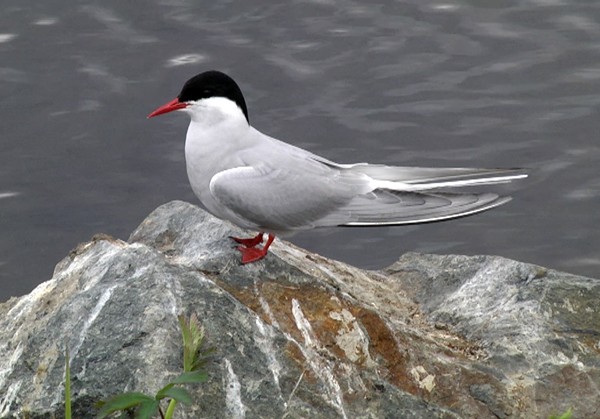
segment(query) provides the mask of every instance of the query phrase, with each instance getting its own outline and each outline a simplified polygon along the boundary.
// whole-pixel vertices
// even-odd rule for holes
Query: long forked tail
[[[522,169],[418,168],[360,164],[346,168],[352,171],[365,174],[371,178],[373,190],[369,193],[355,197],[346,205],[324,219],[324,223],[351,226],[397,225],[435,222],[467,216],[488,210],[510,201],[511,197],[503,197],[493,193],[471,193],[439,191],[441,189],[504,183],[527,177]]]
[[[462,168],[430,168],[408,167],[398,167],[379,165],[360,164],[350,167],[351,171],[365,174],[372,179],[375,188],[403,191],[420,191],[436,189],[497,184],[510,182],[514,180],[526,178],[528,176],[523,169],[484,169]]]

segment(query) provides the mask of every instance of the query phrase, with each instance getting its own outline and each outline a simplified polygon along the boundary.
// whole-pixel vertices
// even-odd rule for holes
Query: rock
[[[206,367],[210,381],[191,387],[195,403],[177,408],[177,418],[497,418],[546,417],[572,408],[577,417],[600,417],[600,282],[493,256],[443,256],[410,253],[382,272],[365,271],[312,254],[278,239],[267,259],[243,267],[228,235],[245,233],[184,202],[171,202],[156,209],[125,242],[101,235],[73,250],[56,268],[53,278],[22,298],[14,298],[0,305],[0,418],[63,418],[65,344],[70,348],[74,418],[94,418],[96,401],[127,390],[154,393],[181,370],[181,341],[176,315],[196,312],[207,332],[207,345],[216,349]]]

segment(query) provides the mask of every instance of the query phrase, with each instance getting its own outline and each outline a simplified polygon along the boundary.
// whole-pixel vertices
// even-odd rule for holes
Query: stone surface
[[[115,393],[132,390],[154,392],[181,370],[181,343],[176,314],[196,312],[207,330],[207,345],[216,349],[206,367],[210,381],[193,387],[194,403],[175,414],[180,418],[521,418],[544,417],[573,408],[576,417],[600,418],[600,282],[497,257],[406,254],[384,272],[365,271],[315,255],[278,240],[266,260],[241,267],[238,254],[228,236],[245,234],[188,203],[172,202],[157,208],[125,242],[101,235],[79,246],[57,265],[53,278],[26,296],[0,304],[0,417],[62,418],[65,344],[70,347],[74,418],[94,417],[94,403]]]

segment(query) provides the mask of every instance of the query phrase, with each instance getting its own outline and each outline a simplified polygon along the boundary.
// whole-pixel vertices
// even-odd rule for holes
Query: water
[[[177,94],[182,83],[193,74],[212,68],[226,71],[240,83],[249,106],[251,122],[260,130],[340,162],[366,161],[400,165],[531,167],[530,180],[494,189],[514,196],[514,201],[498,210],[452,222],[411,227],[321,230],[299,234],[292,241],[313,251],[367,268],[385,267],[406,251],[473,254],[495,254],[599,278],[600,146],[598,142],[600,86],[600,3],[592,1],[528,0],[507,2],[457,1],[384,1],[375,6],[368,2],[296,1],[278,5],[269,1],[203,2],[167,0],[139,3],[114,1],[86,2],[5,0],[0,15],[0,301],[24,293],[51,277],[54,265],[76,245],[100,231],[124,239],[153,208],[175,198],[197,203],[187,183],[182,145],[188,120],[182,115],[146,120],[145,115]]]

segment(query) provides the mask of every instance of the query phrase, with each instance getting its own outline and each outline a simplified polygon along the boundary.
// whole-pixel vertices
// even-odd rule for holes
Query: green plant
[[[562,414],[560,415],[552,415],[548,418],[551,419],[571,419],[573,414],[571,408],[570,408]]]
[[[135,412],[135,418],[144,419],[150,419],[159,412],[161,419],[171,419],[173,415],[178,402],[189,405],[192,401],[192,396],[182,385],[204,382],[208,378],[203,369],[208,351],[201,351],[205,332],[194,313],[187,319],[182,315],[178,316],[183,340],[183,373],[167,384],[153,396],[138,392],[127,392],[98,403],[99,410],[98,419],[104,418],[116,412],[123,412],[122,418],[128,412]],[[163,414],[161,402],[166,399],[170,399],[167,409]]]

